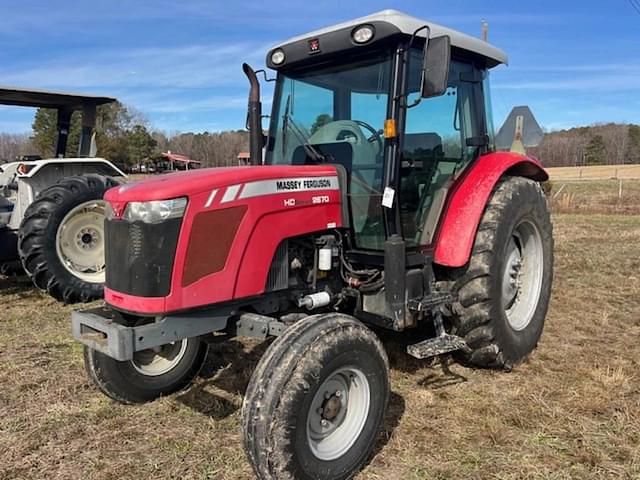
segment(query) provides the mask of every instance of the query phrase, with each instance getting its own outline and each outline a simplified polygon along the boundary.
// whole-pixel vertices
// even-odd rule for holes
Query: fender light
[[[188,198],[182,197],[181,198],[159,201],[137,202],[131,202],[127,204],[123,215],[123,219],[130,222],[139,221],[150,224],[155,224],[170,219],[182,217],[186,208]]]

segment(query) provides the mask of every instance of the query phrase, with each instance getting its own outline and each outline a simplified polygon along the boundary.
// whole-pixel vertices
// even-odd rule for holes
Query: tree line
[[[96,141],[99,155],[125,167],[132,167],[143,162],[153,161],[161,158],[160,153],[170,151],[181,154],[202,162],[202,166],[226,166],[236,164],[238,152],[248,151],[248,133],[243,130],[195,133],[172,133],[151,129],[144,115],[132,108],[116,102],[98,107],[96,129]],[[540,146],[527,150],[530,154],[539,158],[545,166],[575,166],[611,164],[640,163],[640,125],[608,123],[548,132]],[[48,109],[37,109],[32,127],[32,134],[0,134],[0,161],[8,161],[22,155],[37,154],[45,158],[53,156],[56,136],[56,111]],[[76,156],[81,129],[81,114],[77,112],[73,114],[68,140],[67,156]],[[331,118],[319,118],[314,126],[320,126]]]
[[[202,166],[225,166],[237,163],[238,152],[248,150],[248,133],[244,131],[190,133],[170,133],[151,129],[147,120],[140,112],[119,102],[98,106],[95,131],[98,155],[126,168],[161,159],[161,152],[172,151],[202,162]],[[57,131],[57,114],[55,110],[41,108],[36,111],[32,127],[32,134],[0,134],[0,161],[11,161],[22,155],[39,155],[44,158],[51,158],[54,154]],[[77,156],[81,133],[82,120],[80,112],[73,112],[67,143],[66,157]]]
[[[640,125],[608,123],[551,132],[546,133],[542,143],[539,147],[528,149],[528,153],[539,158],[546,167],[564,166],[574,166],[640,163]]]

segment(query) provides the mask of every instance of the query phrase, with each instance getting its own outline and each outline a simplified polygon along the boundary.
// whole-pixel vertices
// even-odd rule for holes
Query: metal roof
[[[18,106],[50,108],[60,108],[67,107],[75,110],[80,109],[86,104],[99,105],[115,102],[115,98],[99,96],[79,94],[66,92],[58,92],[35,89],[27,89],[15,87],[0,86],[0,104]]]
[[[419,28],[425,25],[429,26],[431,38],[448,35],[451,40],[451,45],[458,48],[480,55],[488,59],[490,67],[508,63],[508,58],[505,52],[483,40],[437,24],[417,18],[395,10],[389,9],[362,17],[297,36],[279,44],[279,47],[302,40],[322,35],[329,32],[370,22],[385,22],[394,26],[403,33],[411,35]],[[423,37],[427,35],[424,30],[417,34]]]

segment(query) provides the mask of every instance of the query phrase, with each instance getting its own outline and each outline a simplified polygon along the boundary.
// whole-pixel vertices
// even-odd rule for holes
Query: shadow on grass
[[[418,385],[430,388],[431,389],[438,389],[447,387],[466,382],[467,378],[460,374],[452,371],[449,364],[453,363],[450,356],[441,356],[430,370],[433,370],[422,379],[423,380],[418,381]],[[435,364],[439,364],[441,371],[440,373],[435,373]]]
[[[234,396],[243,396],[245,392],[254,369],[270,342],[266,341],[256,345],[246,352],[244,345],[235,339],[224,336],[219,336],[210,341],[208,354],[199,376],[204,380],[176,399],[180,402],[198,412],[215,420],[221,420],[236,412],[240,407],[238,403],[208,391],[207,387],[212,386],[222,390]]]
[[[425,325],[402,333],[383,331],[378,333],[385,346],[389,359],[391,369],[414,375],[419,371],[426,371],[426,376],[417,382],[418,385],[432,389],[439,389],[466,382],[467,378],[460,374],[451,370],[451,365],[459,365],[451,355],[443,355],[439,357],[427,359],[417,359],[407,354],[407,346],[421,341],[434,335],[432,325]]]
[[[406,404],[404,398],[399,394],[392,391],[390,394],[387,410],[381,431],[369,459],[363,467],[364,468],[381,452],[391,438],[394,431],[398,426],[405,411]]]
[[[30,279],[26,276],[12,276],[8,277],[0,276],[0,292],[7,295],[14,294],[22,294],[31,291],[34,287]]]

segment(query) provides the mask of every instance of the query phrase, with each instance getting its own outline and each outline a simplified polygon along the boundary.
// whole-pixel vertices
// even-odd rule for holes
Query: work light
[[[354,42],[360,44],[366,43],[372,39],[374,35],[374,31],[372,26],[368,25],[365,25],[358,27],[353,31],[352,36]]]
[[[277,49],[271,53],[271,60],[274,65],[279,65],[283,63],[285,59],[285,55],[282,49]]]

